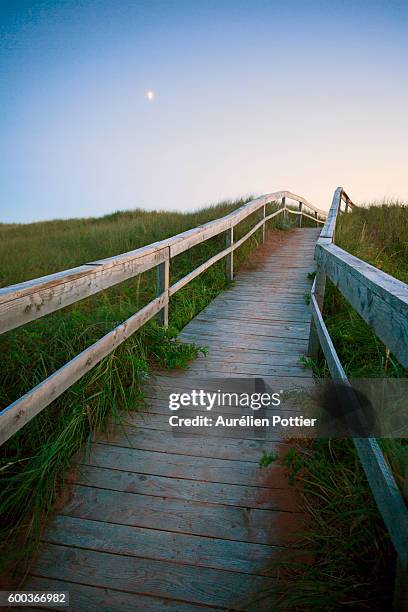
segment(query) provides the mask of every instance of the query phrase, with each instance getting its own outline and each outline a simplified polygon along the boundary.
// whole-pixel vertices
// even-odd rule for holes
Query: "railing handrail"
[[[332,205],[328,213],[325,225],[316,244],[315,254],[318,265],[324,273],[333,281],[356,311],[370,326],[382,342],[388,347],[404,366],[408,368],[408,285],[377,268],[354,256],[334,244],[335,230],[342,200],[351,202],[340,186],[335,190]]]
[[[186,245],[187,240],[196,236],[200,238],[197,243],[207,240],[200,236],[207,231],[222,225],[222,229],[216,232],[220,233],[225,229],[224,225],[229,228],[229,221],[235,225],[265,204],[276,201],[285,197],[300,202],[305,206],[325,217],[327,216],[327,212],[317,208],[301,197],[288,191],[280,191],[260,196],[248,202],[236,210],[224,216],[157,242],[117,255],[87,263],[80,266],[5,287],[0,288],[0,303],[8,301],[27,294],[34,293],[41,286],[47,286],[51,283],[55,284],[67,277],[91,274],[89,270],[84,267],[89,266],[102,266],[106,269],[119,264],[151,254],[163,248],[172,247],[173,251],[173,256],[186,250],[194,245]]]
[[[221,259],[226,258],[226,271],[229,279],[233,278],[233,252],[258,230],[262,229],[262,241],[265,236],[265,223],[281,213],[300,214],[300,224],[303,216],[309,217],[318,223],[325,223],[318,217],[325,217],[326,213],[315,207],[302,197],[287,191],[280,191],[258,197],[223,217],[163,240],[120,255],[92,262],[79,267],[0,289],[0,333],[13,329],[115,285],[152,268],[157,269],[156,298],[106,335],[78,355],[28,392],[0,412],[0,445],[4,442],[53,401],[145,323],[155,316],[165,325],[167,324],[169,298],[193,279]],[[169,287],[169,267],[171,258],[223,232],[226,236],[226,248],[199,266]],[[258,210],[261,214],[258,223],[241,238],[234,242],[234,226]],[[266,216],[266,205],[282,199],[282,206],[276,211]],[[286,198],[299,202],[299,212],[293,210],[286,205]],[[314,218],[303,211],[304,207],[314,211]]]
[[[322,316],[326,276],[332,281],[351,305],[363,318],[376,334],[406,367],[408,367],[408,285],[383,272],[335,245],[334,240],[336,226],[342,200],[347,206],[355,207],[342,188],[338,187],[334,192],[333,201],[324,226],[316,245],[315,257],[317,264],[316,274],[311,293],[312,323],[310,333],[308,355],[316,360],[319,344],[323,351],[331,376],[345,385],[354,393],[338,356]],[[354,438],[353,441],[368,480],[370,488],[391,538],[399,559],[400,566],[405,572],[408,565],[408,510],[398,488],[391,470],[375,438]]]
[[[304,198],[288,191],[278,191],[254,199],[227,215],[160,241],[108,258],[86,263],[80,266],[6,287],[0,289],[0,334],[29,322],[117,284],[142,272],[155,267],[167,259],[179,254],[192,247],[233,227],[251,214],[272,202],[289,198],[299,202],[322,217],[328,213],[315,207]],[[287,210],[286,203],[283,208]]]

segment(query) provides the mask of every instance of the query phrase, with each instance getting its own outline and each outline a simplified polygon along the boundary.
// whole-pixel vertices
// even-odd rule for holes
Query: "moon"
[[[153,102],[155,98],[155,92],[151,89],[150,89],[146,91],[145,95],[146,97],[149,102]]]

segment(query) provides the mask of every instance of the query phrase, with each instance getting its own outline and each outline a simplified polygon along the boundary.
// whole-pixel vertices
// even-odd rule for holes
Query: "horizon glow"
[[[408,199],[407,169],[408,163],[408,78],[407,3],[374,1],[286,2],[227,0],[186,1],[76,0],[3,0],[0,6],[0,117],[1,193],[0,222],[27,222],[57,218],[100,216],[118,210],[139,208],[189,211],[218,201],[284,190],[294,191],[322,209],[328,210],[335,187],[342,185],[353,200],[361,203],[386,198]]]

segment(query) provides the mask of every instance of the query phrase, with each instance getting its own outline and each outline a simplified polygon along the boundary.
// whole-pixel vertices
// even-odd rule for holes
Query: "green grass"
[[[281,568],[286,580],[286,588],[275,592],[274,610],[390,610],[392,605],[395,571],[395,554],[386,529],[375,503],[352,441],[324,439],[302,443],[296,441],[286,457],[286,464],[290,470],[290,481],[297,484],[302,492],[305,510],[312,520],[304,536],[304,545],[313,554],[314,560],[310,565],[283,562]],[[336,230],[336,244],[348,251],[403,281],[408,282],[408,207],[396,203],[356,209],[350,214],[340,216]],[[407,377],[406,371],[329,281],[327,286],[324,304],[324,319],[342,364],[349,378]],[[399,484],[402,489],[405,466],[408,460],[408,447],[405,440],[378,440]],[[326,363],[322,355],[317,363],[305,358],[302,364],[313,368],[317,377],[330,376]]]
[[[358,257],[408,284],[408,211],[407,204],[395,202],[385,202],[355,209],[349,215],[341,215],[336,228],[336,244]]]
[[[174,339],[178,331],[228,285],[225,275],[225,263],[221,261],[194,280],[172,298],[169,311],[170,326],[168,332],[153,322],[147,324],[81,379],[8,441],[1,449],[0,475],[1,479],[0,499],[2,563],[30,556],[37,543],[41,527],[64,486],[64,479],[74,454],[85,444],[90,445],[92,436],[103,427],[108,415],[118,420],[123,411],[134,410],[143,405],[142,384],[156,368],[183,368],[201,351],[200,347],[181,344]],[[245,202],[236,201],[223,203],[193,213],[151,212],[140,210],[116,213],[95,219],[78,219],[21,225],[0,225],[1,284],[5,286],[125,252],[168,237],[229,213]],[[155,295],[155,271],[149,271],[139,276],[1,336],[2,374],[0,393],[1,408],[9,404],[149,302]],[[176,281],[224,247],[225,239],[222,234],[174,258],[171,263],[171,282]],[[259,241],[259,231],[235,252],[235,267],[239,267]],[[257,211],[236,227],[237,240],[259,220]],[[269,223],[269,227],[286,226],[279,217]],[[270,204],[267,213],[276,209],[276,205]]]

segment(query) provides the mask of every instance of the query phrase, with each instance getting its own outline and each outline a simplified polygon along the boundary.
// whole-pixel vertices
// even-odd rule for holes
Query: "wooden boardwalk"
[[[276,572],[270,570],[271,562],[281,557],[296,541],[296,532],[303,523],[295,491],[289,487],[283,468],[273,464],[265,468],[258,467],[262,451],[279,451],[286,445],[271,434],[260,437],[225,431],[177,435],[172,432],[168,422],[169,411],[165,396],[189,377],[266,377],[271,380],[310,380],[311,374],[299,365],[299,357],[306,353],[310,322],[309,309],[303,298],[312,285],[306,274],[314,269],[313,252],[320,229],[296,229],[284,234],[281,244],[273,248],[268,241],[260,250],[256,267],[239,273],[233,286],[218,297],[183,330],[180,339],[209,347],[209,354],[193,362],[187,374],[165,374],[146,392],[152,405],[149,413],[132,416],[132,425],[98,441],[82,470],[75,475],[69,502],[55,517],[44,534],[40,552],[24,589],[69,591],[72,610],[171,610],[178,611],[267,609],[265,602],[256,604],[252,596],[269,589],[276,581]]]

